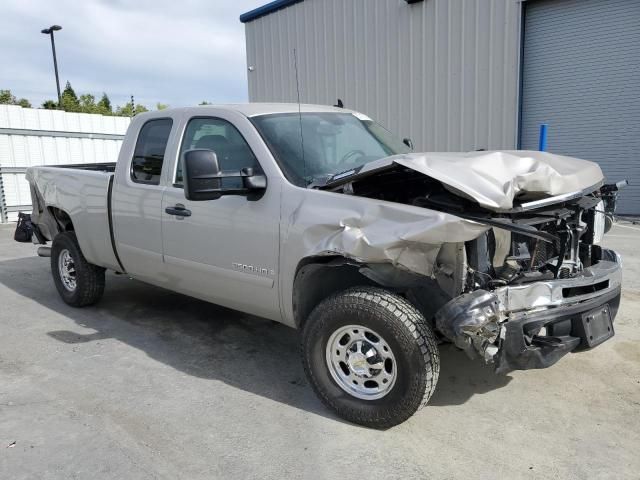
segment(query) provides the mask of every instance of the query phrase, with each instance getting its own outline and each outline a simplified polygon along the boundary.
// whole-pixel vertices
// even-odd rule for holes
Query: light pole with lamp
[[[45,34],[50,35],[53,55],[54,68],[55,72],[57,90],[58,100],[58,108],[62,107],[61,106],[61,96],[59,79],[56,55],[54,36],[54,31],[58,31],[62,29],[62,27],[58,25],[53,25],[48,28],[41,30],[41,33]]]

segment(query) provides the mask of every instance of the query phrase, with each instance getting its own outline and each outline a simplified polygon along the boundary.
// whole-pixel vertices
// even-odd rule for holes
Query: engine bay
[[[447,213],[493,227],[475,239],[465,242],[463,259],[466,271],[457,290],[447,292],[452,296],[480,289],[490,289],[508,285],[563,278],[572,278],[594,262],[593,246],[598,244],[606,230],[612,225],[605,212],[610,210],[609,199],[598,190],[550,202],[543,195],[526,192],[518,196],[513,209],[497,212],[481,207],[476,201],[440,182],[411,169],[396,166],[349,181],[334,182],[321,187],[335,192],[410,205]]]

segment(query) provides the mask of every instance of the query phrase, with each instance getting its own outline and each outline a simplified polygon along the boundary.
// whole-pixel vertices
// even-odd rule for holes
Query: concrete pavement
[[[570,355],[548,370],[517,372],[501,377],[449,346],[443,346],[441,379],[430,405],[404,424],[383,433],[344,423],[325,409],[307,384],[299,361],[297,332],[272,322],[248,316],[109,273],[104,299],[96,306],[77,310],[62,303],[51,280],[49,260],[35,256],[35,246],[12,242],[13,226],[0,226],[0,479],[63,479],[360,478],[595,478],[638,479],[640,473],[640,227],[621,223],[607,236],[606,243],[624,256],[625,286],[614,338],[591,351]]]

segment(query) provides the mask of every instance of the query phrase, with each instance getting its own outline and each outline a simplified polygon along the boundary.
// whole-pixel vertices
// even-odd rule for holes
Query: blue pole
[[[548,125],[546,124],[540,124],[539,141],[539,151],[546,151],[547,147],[547,135]]]

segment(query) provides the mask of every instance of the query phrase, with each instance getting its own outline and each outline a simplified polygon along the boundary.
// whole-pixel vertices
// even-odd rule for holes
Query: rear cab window
[[[151,185],[159,185],[160,179],[168,142],[173,122],[171,118],[162,118],[147,121],[140,130],[131,163],[130,177],[133,182]]]

